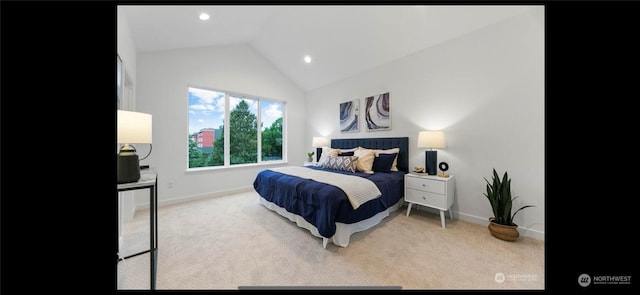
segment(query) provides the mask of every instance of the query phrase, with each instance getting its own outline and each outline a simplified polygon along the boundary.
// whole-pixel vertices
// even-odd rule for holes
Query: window
[[[283,102],[234,93],[190,87],[188,93],[189,126],[188,145],[189,153],[188,168],[209,167],[221,167],[245,164],[254,164],[272,161],[283,161],[283,147],[284,141],[283,130],[284,124],[283,120],[284,106]]]

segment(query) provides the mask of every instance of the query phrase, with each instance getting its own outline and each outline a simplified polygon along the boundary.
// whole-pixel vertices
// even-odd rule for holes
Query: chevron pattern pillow
[[[356,172],[356,165],[358,158],[357,156],[330,156],[321,166],[321,167],[329,169],[339,170],[346,171],[354,173]]]

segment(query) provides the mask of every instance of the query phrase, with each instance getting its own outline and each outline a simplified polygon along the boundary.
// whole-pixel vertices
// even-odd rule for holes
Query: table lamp
[[[144,113],[129,111],[117,110],[117,141],[121,145],[117,159],[117,184],[136,182],[140,179],[140,168],[139,161],[147,158],[151,152],[151,148],[144,158],[140,159],[133,144],[152,144],[152,115]]]
[[[328,147],[330,144],[329,138],[325,137],[313,137],[312,144],[312,146],[317,148],[316,153],[316,162],[319,162],[319,160],[321,156],[322,151],[322,147]]]
[[[419,131],[418,139],[417,148],[426,148],[430,149],[425,152],[425,162],[426,172],[430,175],[437,175],[437,151],[432,149],[439,148],[445,148],[445,140],[444,135],[442,131]]]

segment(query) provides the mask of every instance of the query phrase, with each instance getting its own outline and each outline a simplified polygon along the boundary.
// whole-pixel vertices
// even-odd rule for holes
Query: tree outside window
[[[262,162],[283,160],[283,116],[284,103],[242,95],[235,95],[218,91],[189,87],[189,168],[223,166],[243,164],[253,164]],[[258,124],[261,128],[258,133]],[[229,116],[225,116],[228,112]]]

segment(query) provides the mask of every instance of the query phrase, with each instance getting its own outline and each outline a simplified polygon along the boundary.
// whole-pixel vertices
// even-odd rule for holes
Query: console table
[[[155,290],[156,282],[157,260],[158,243],[157,224],[157,173],[152,170],[142,170],[140,179],[136,182],[130,183],[118,184],[117,189],[118,193],[124,191],[148,189],[150,193],[149,197],[150,201],[150,221],[149,219],[150,227],[150,249],[143,251],[117,259],[118,263],[119,261],[150,252],[150,286],[151,290]]]

